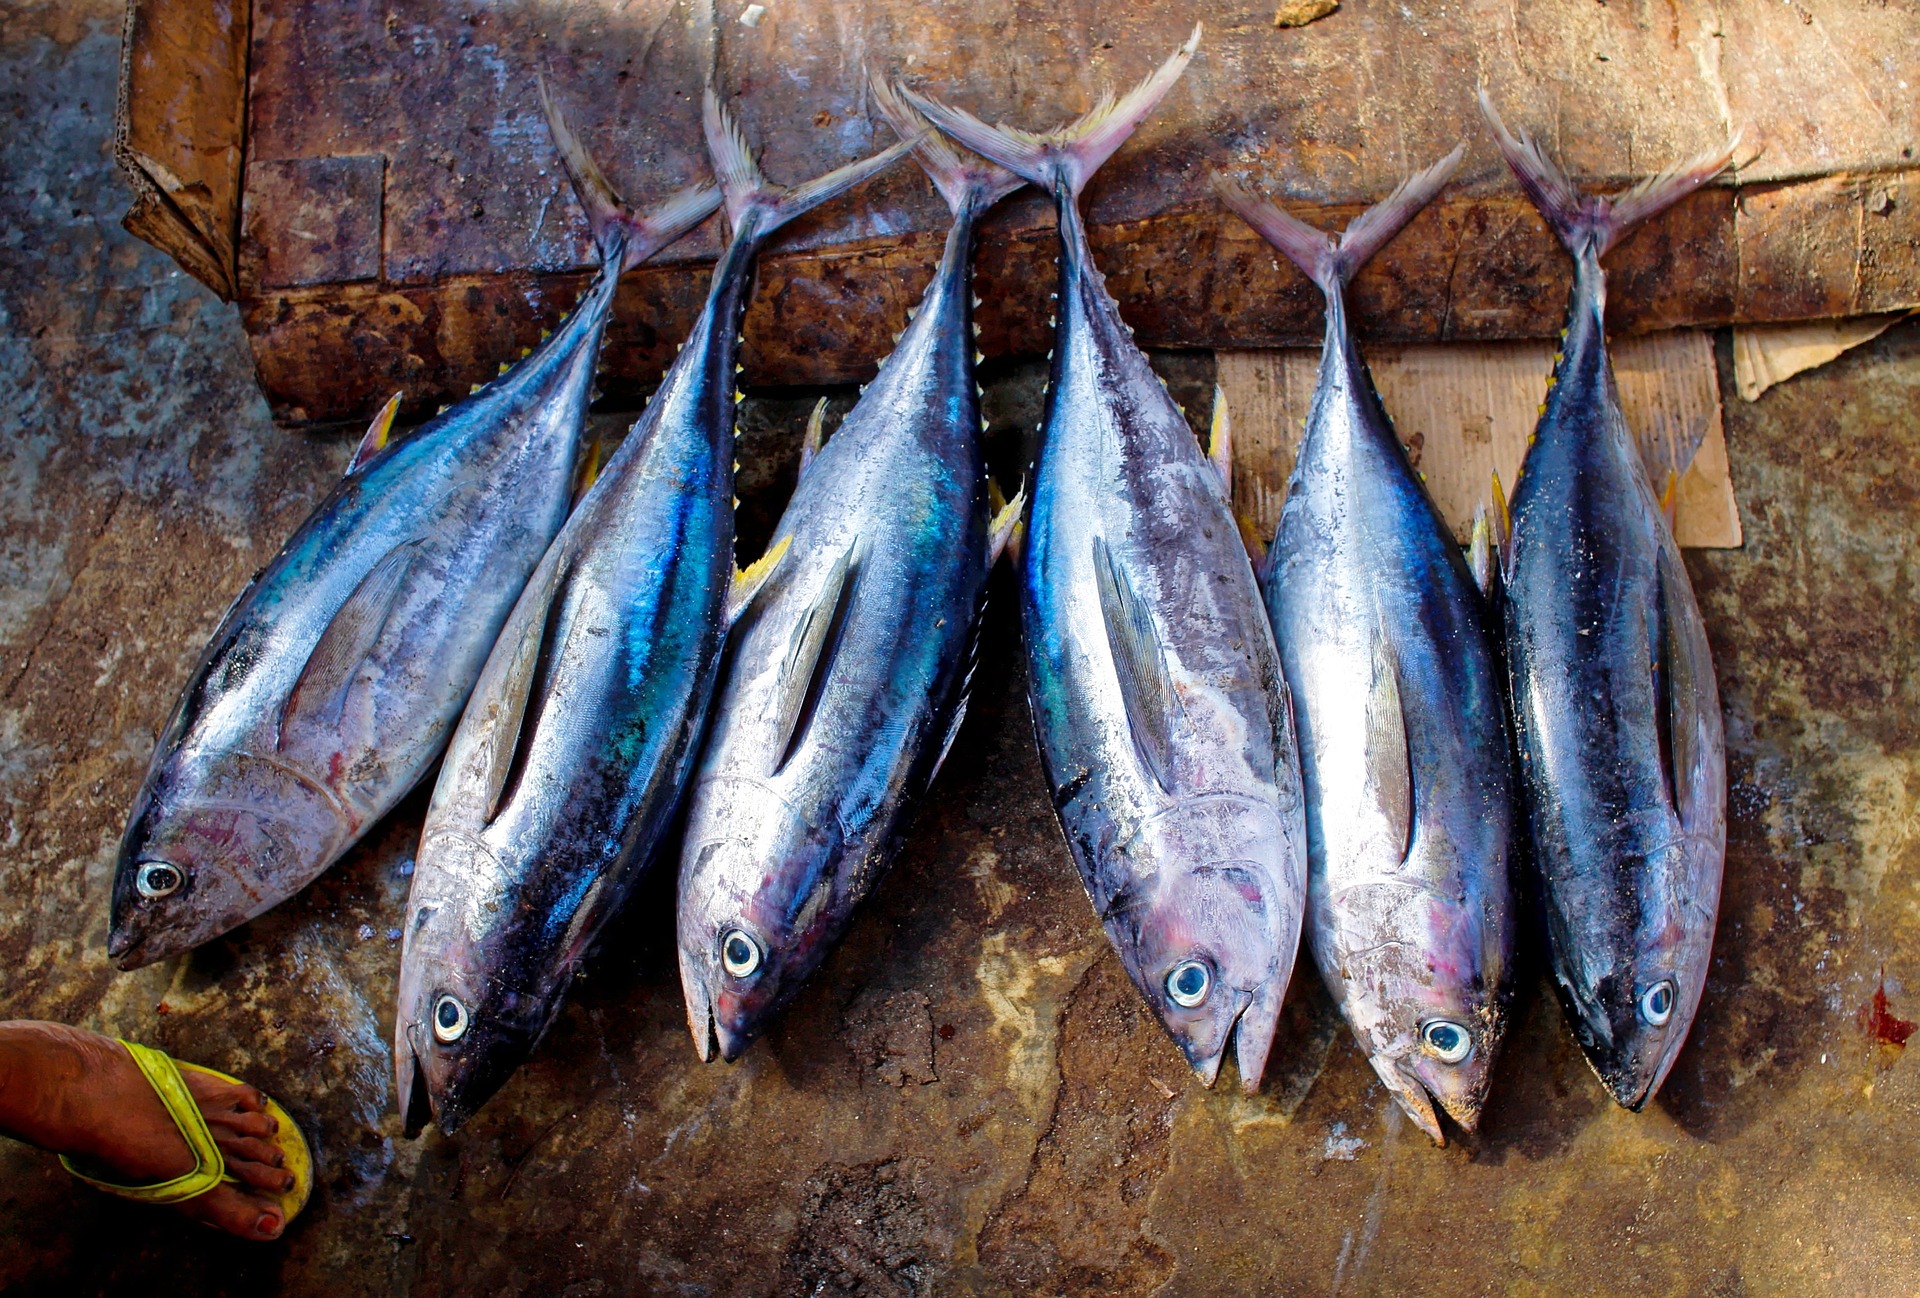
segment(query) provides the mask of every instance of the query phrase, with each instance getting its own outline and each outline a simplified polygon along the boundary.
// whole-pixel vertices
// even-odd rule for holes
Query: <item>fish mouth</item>
[[[417,1138],[434,1118],[431,1096],[425,1078],[425,1070],[411,1041],[407,1040],[397,1060],[398,1076],[397,1081],[404,1135],[409,1139]],[[404,1032],[405,1037],[410,1038],[414,1029],[410,1025]]]
[[[1229,1050],[1233,1050],[1243,1092],[1249,1095],[1257,1094],[1260,1088],[1265,1062],[1277,1029],[1280,999],[1264,987],[1238,992],[1241,1001],[1226,1026],[1217,1049],[1208,1054],[1198,1054],[1186,1034],[1176,1034],[1175,1039],[1197,1077],[1209,1088],[1213,1087]]]
[[[1436,1109],[1433,1095],[1422,1081],[1398,1060],[1374,1055],[1369,1060],[1383,1084],[1410,1119],[1438,1145],[1444,1147],[1447,1143]],[[1463,1128],[1470,1132],[1478,1117],[1477,1111],[1468,1113],[1469,1122],[1462,1123]],[[1446,1111],[1457,1121],[1461,1120],[1450,1107]]]

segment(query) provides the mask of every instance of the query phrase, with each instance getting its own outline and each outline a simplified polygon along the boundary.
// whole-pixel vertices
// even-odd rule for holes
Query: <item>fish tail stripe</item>
[[[1040,134],[1009,127],[990,125],[971,115],[905,89],[904,95],[942,131],[961,144],[1034,183],[1077,196],[1094,173],[1140,125],[1183,74],[1201,39],[1202,27],[1197,23],[1188,41],[1135,89],[1118,99],[1105,93],[1092,110],[1073,122],[1053,132]]]
[[[688,232],[719,205],[719,192],[710,185],[691,186],[669,197],[643,216],[636,216],[622,201],[591,154],[571,128],[551,94],[543,75],[536,80],[548,127],[576,195],[588,217],[595,242],[603,259],[611,261],[617,256],[622,270],[638,265]]]
[[[1388,196],[1358,216],[1337,239],[1282,210],[1272,202],[1256,196],[1235,179],[1215,173],[1213,187],[1225,203],[1309,276],[1325,292],[1331,293],[1346,283],[1445,187],[1464,155],[1463,144],[1433,165],[1404,179]]]
[[[977,155],[965,160],[955,148],[933,129],[931,123],[905,100],[899,88],[876,74],[870,76],[870,87],[875,104],[901,139],[914,139],[917,159],[956,216],[967,209],[983,210],[1028,182],[1008,169]]]
[[[710,184],[699,184],[683,188],[644,213],[629,220],[630,234],[623,259],[623,269],[630,269],[675,242],[700,224],[721,205],[722,195],[720,188]]]
[[[1217,173],[1212,178],[1213,187],[1222,200],[1271,244],[1285,255],[1324,291],[1331,291],[1341,283],[1337,259],[1338,245],[1333,237],[1286,212],[1270,201],[1256,196],[1236,179]]]
[[[1466,153],[1464,143],[1430,166],[1403,179],[1387,197],[1366,210],[1349,225],[1340,237],[1336,258],[1343,283],[1347,282],[1446,186]]]
[[[1599,250],[1603,253],[1637,226],[1721,174],[1730,164],[1741,139],[1736,131],[1725,146],[1705,151],[1694,157],[1664,170],[1607,200],[1608,219]]]
[[[924,131],[879,152],[792,187],[779,186],[767,180],[754,159],[750,147],[712,85],[707,86],[704,99],[703,125],[714,169],[720,183],[730,224],[738,231],[748,211],[758,209],[763,217],[755,232],[761,237],[887,168],[914,148]]]
[[[1479,91],[1480,105],[1491,126],[1502,154],[1530,199],[1564,244],[1577,256],[1590,245],[1596,256],[1603,255],[1638,225],[1719,175],[1729,164],[1740,140],[1737,133],[1728,143],[1661,172],[1610,198],[1583,195],[1569,178],[1530,136],[1510,132],[1496,111],[1484,84]]]

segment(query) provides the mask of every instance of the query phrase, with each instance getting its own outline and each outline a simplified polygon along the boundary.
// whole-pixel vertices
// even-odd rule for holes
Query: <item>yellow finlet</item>
[[[596,482],[604,466],[602,457],[603,443],[599,437],[594,437],[588,446],[586,455],[581,460],[575,483],[574,498],[576,504]]]
[[[1216,383],[1208,443],[1208,457],[1219,476],[1229,501],[1232,497],[1232,441],[1230,416],[1223,388]]]
[[[1497,530],[1496,538],[1503,552],[1511,535],[1512,523],[1508,500],[1498,473],[1495,469],[1491,475],[1491,491]]]
[[[1678,474],[1669,469],[1666,483],[1660,501],[1660,506],[1670,532],[1677,526],[1677,498]]]
[[[988,561],[990,568],[1007,550],[1016,530],[1021,524],[1026,502],[1024,482],[1011,499],[1005,498],[997,482],[988,478],[988,496],[990,508],[992,512],[989,531]]]
[[[781,538],[758,559],[743,570],[736,567],[726,601],[726,620],[730,626],[749,605],[791,547],[791,535]]]

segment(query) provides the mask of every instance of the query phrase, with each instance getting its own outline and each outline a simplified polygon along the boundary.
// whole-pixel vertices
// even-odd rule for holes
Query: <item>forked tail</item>
[[[675,193],[644,214],[636,215],[623,203],[592,156],[571,129],[551,95],[543,76],[537,83],[548,126],[576,194],[589,219],[593,237],[604,262],[619,254],[621,271],[638,265],[694,228],[720,205],[721,193],[713,184],[694,185]]]
[[[1361,214],[1336,238],[1296,218],[1268,200],[1256,196],[1235,179],[1216,172],[1211,181],[1223,201],[1302,270],[1329,296],[1345,286],[1366,262],[1427,205],[1448,182],[1465,153],[1463,144],[1433,165],[1404,179],[1387,197]]]
[[[1063,192],[1070,198],[1077,197],[1089,179],[1151,112],[1184,72],[1198,46],[1202,28],[1197,23],[1189,40],[1154,73],[1117,102],[1108,91],[1088,113],[1053,132],[1035,133],[1012,127],[990,125],[964,111],[949,107],[910,90],[902,93],[950,138],[1051,192]]]
[[[1563,243],[1578,258],[1589,246],[1596,257],[1602,256],[1638,225],[1717,176],[1728,166],[1739,143],[1738,134],[1728,143],[1654,175],[1614,196],[1583,195],[1569,178],[1530,136],[1508,132],[1483,85],[1478,99],[1504,157],[1526,193]]]
[[[902,140],[913,140],[916,157],[956,217],[966,210],[983,211],[1027,182],[1024,178],[976,154],[964,159],[957,150],[933,130],[927,119],[903,98],[900,90],[877,74],[870,76],[870,88],[876,106]]]
[[[737,236],[750,212],[758,216],[753,226],[753,237],[762,238],[809,210],[883,170],[912,150],[920,137],[906,138],[870,157],[846,165],[814,179],[787,188],[773,183],[762,174],[744,137],[711,85],[705,91],[703,121],[707,144],[724,197],[729,222]]]

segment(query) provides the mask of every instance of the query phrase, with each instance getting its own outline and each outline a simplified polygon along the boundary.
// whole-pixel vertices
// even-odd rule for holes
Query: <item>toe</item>
[[[234,1235],[254,1239],[274,1239],[281,1233],[285,1224],[277,1207],[256,1195],[229,1184],[222,1184],[206,1194],[182,1204],[180,1208],[190,1216]]]
[[[229,1137],[267,1139],[278,1132],[279,1124],[271,1115],[261,1112],[246,1112],[220,1111],[208,1112],[202,1111],[217,1140]]]
[[[240,1163],[249,1163],[270,1168],[284,1167],[284,1152],[276,1145],[270,1141],[252,1138],[221,1138],[216,1135],[216,1141],[231,1168]]]
[[[249,1084],[229,1082],[202,1072],[190,1071],[186,1074],[191,1093],[205,1112],[259,1113],[265,1110],[266,1097],[259,1089]]]
[[[250,1161],[239,1161],[228,1164],[228,1172],[246,1187],[270,1194],[282,1194],[292,1189],[294,1181],[293,1175],[282,1168],[273,1167],[270,1163]]]

